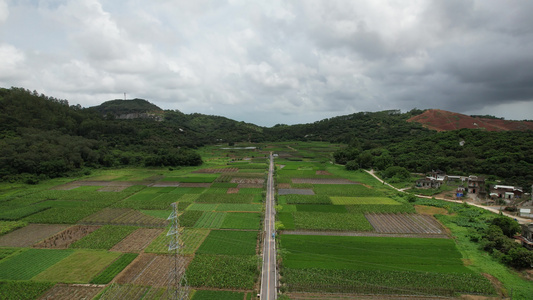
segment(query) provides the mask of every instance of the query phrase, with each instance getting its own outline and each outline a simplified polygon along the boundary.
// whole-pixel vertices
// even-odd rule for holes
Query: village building
[[[485,178],[476,176],[471,174],[468,178],[468,191],[469,197],[474,198],[480,198],[484,199],[487,195],[485,185]]]
[[[503,185],[492,185],[490,188],[490,197],[492,198],[507,199],[511,200],[514,199],[521,198],[523,194],[523,190],[522,187],[509,186]]]
[[[523,224],[521,225],[522,231],[521,235],[519,238],[521,241],[523,246],[531,250],[533,250],[533,224]]]

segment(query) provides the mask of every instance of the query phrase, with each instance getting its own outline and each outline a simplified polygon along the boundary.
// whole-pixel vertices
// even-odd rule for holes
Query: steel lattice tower
[[[180,251],[183,247],[183,243],[180,242],[180,232],[177,203],[171,203],[173,211],[168,218],[172,223],[167,235],[171,237],[168,249],[171,258],[169,266],[170,268],[169,273],[167,293],[168,300],[169,299],[189,300],[189,288],[185,274],[185,268],[184,264],[185,260],[180,260]]]

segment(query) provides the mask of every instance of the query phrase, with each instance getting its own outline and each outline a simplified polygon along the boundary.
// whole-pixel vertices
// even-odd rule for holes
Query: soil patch
[[[35,248],[45,248],[60,249],[64,249],[68,248],[71,243],[75,242],[80,239],[101,227],[99,226],[77,225],[68,228],[59,233],[52,236],[33,246]]]
[[[181,182],[180,187],[193,187],[208,188],[210,187],[212,183],[182,183]]]
[[[206,173],[210,174],[217,173],[235,173],[239,171],[239,169],[237,168],[209,168],[207,169],[202,169],[191,172],[194,173]]]
[[[242,184],[238,184],[238,187],[236,187],[240,189],[243,188],[263,188],[263,184],[244,183]]]
[[[311,189],[278,189],[278,195],[299,194],[297,195],[315,195],[314,191]]]
[[[158,236],[165,230],[163,229],[154,229],[142,228],[138,229],[129,235],[127,237],[110,249],[110,251],[127,252],[131,253],[132,252],[137,253],[141,252],[145,248]]]
[[[364,215],[377,232],[381,233],[416,234],[432,234],[445,235],[445,231],[441,224],[433,217],[428,215],[410,214],[379,214],[373,213]]]
[[[358,184],[360,183],[356,182],[350,180],[344,179],[338,178],[340,179],[319,178],[292,178],[292,183],[299,184],[351,184]]]
[[[264,182],[264,179],[262,178],[234,178],[229,182],[233,183],[244,184],[261,184],[261,186]]]
[[[239,192],[239,188],[228,188],[227,193],[228,194],[235,194]]]
[[[96,285],[64,284],[57,284],[40,298],[40,300],[47,300],[52,299],[57,300],[88,299],[92,299],[105,287],[100,285]]]
[[[291,187],[292,186],[288,183],[278,183],[277,185],[278,189],[290,189]]]
[[[168,286],[170,268],[174,268],[174,257],[165,255],[145,254],[143,253],[136,258],[132,263],[115,278],[114,282],[121,284],[127,284],[129,283],[139,285],[148,285],[156,287],[164,287]],[[186,257],[179,256],[178,266],[183,266],[180,273],[185,271],[186,267],[192,259],[192,256]]]
[[[418,214],[429,215],[441,214],[442,215],[449,215],[448,211],[446,209],[437,207],[420,205],[414,205],[415,209]]]
[[[43,224],[31,224],[27,226],[16,230],[12,232],[0,237],[0,247],[28,247],[69,227],[71,225]]]
[[[316,173],[316,175],[333,175],[333,174],[327,171],[321,170],[317,170]]]

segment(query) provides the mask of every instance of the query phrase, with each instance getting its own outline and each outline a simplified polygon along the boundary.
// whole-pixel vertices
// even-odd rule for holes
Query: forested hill
[[[477,129],[464,129],[445,132],[437,132],[423,127],[420,123],[406,121],[425,112],[415,109],[405,113],[395,110],[376,112],[363,112],[326,119],[307,124],[287,125],[280,124],[267,128],[218,116],[198,114],[185,114],[177,110],[163,110],[145,100],[111,100],[91,109],[68,105],[68,101],[46,96],[20,88],[0,89],[0,180],[17,180],[36,181],[42,178],[63,176],[72,172],[79,172],[89,168],[124,166],[172,166],[201,164],[201,158],[193,149],[208,144],[239,142],[312,141],[324,141],[348,144],[346,150],[335,157],[341,164],[350,161],[359,167],[383,169],[393,165],[404,167],[413,172],[426,172],[437,168],[451,173],[464,174],[493,174],[510,184],[519,183],[525,187],[533,181],[533,134],[532,130],[522,131],[494,132]],[[154,118],[133,117],[129,119],[119,117],[128,114],[145,114],[158,116]]]
[[[130,114],[159,114],[163,112],[163,110],[157,106],[143,99],[133,99],[131,100],[113,100],[107,101],[98,106],[92,107],[90,108],[105,116],[111,115],[117,117]]]

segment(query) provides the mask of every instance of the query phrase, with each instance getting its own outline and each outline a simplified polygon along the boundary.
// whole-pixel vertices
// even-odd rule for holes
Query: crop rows
[[[429,272],[397,271],[366,270],[360,271],[337,269],[318,269],[285,269],[282,275],[288,291],[295,292],[345,293],[406,295],[413,296],[438,296],[455,297],[457,293],[494,295],[494,289],[488,280],[479,274],[460,274],[450,273],[446,274]]]
[[[332,204],[337,205],[400,205],[400,203],[390,198],[384,197],[330,197]]]
[[[30,249],[17,255],[1,261],[0,264],[0,279],[15,280],[28,280],[65,258],[71,255],[74,251],[70,250],[61,250],[39,249]]]
[[[55,283],[45,282],[21,281],[0,281],[0,299],[8,299],[27,300],[31,300],[36,299],[46,291],[52,287]]]
[[[31,223],[60,224],[73,224],[86,217],[98,211],[100,208],[52,208],[29,216],[23,219],[25,221]]]
[[[107,284],[137,257],[138,254],[134,253],[126,253],[121,256],[116,260],[97,276],[91,280],[91,283],[96,284]]]
[[[200,217],[194,226],[196,228],[220,228],[226,216],[226,212],[203,212],[202,216]]]
[[[292,194],[288,195],[283,195],[279,196],[279,202],[283,204],[285,203],[288,204],[331,204],[331,202],[330,198],[326,195],[305,195]]]
[[[321,195],[333,196],[352,197],[383,197],[384,195],[380,192],[374,189],[371,189],[362,185],[358,184],[345,185],[341,184],[324,184],[320,185],[316,184],[312,187],[316,194]]]
[[[27,225],[27,223],[22,221],[0,221],[0,236],[4,234],[8,233],[16,229],[23,227]]]
[[[180,237],[182,242],[181,247],[180,254],[185,255],[190,255],[195,253],[196,249],[200,246],[207,236],[211,230],[206,229],[190,228],[184,228],[180,233]],[[170,238],[165,231],[156,238],[145,250],[146,253],[159,253],[164,254],[168,253],[168,246],[170,242]]]
[[[99,249],[104,249],[108,250],[127,236],[137,229],[137,227],[129,226],[119,226],[105,225],[100,228],[89,235],[70,245],[71,248]]]
[[[374,229],[363,214],[337,213],[306,212],[305,212],[296,212],[292,213],[294,220],[295,229],[320,230],[344,230],[357,231],[370,231]]]
[[[166,220],[164,219],[154,217],[132,209],[124,208],[106,208],[92,215],[87,217],[80,221],[80,223],[85,224],[105,224],[124,225],[139,226],[162,227],[166,225]]]
[[[258,231],[241,231],[219,230],[212,230],[197,251],[197,254],[210,254],[233,255],[252,255],[256,254],[256,250]]]
[[[220,228],[227,229],[244,229],[259,230],[261,226],[261,215],[257,213],[240,213],[228,212]]]
[[[253,255],[212,255],[205,254],[201,255],[196,255],[187,269],[186,274],[189,284],[194,287],[207,287],[227,289],[246,289],[250,290],[254,288],[259,272],[259,262],[257,256]]]
[[[14,221],[50,208],[51,207],[47,207],[38,205],[33,205],[35,206],[13,207],[0,207],[0,220],[10,221]]]
[[[199,196],[196,202],[201,203],[252,203],[255,195],[251,194],[222,194],[204,193]]]

